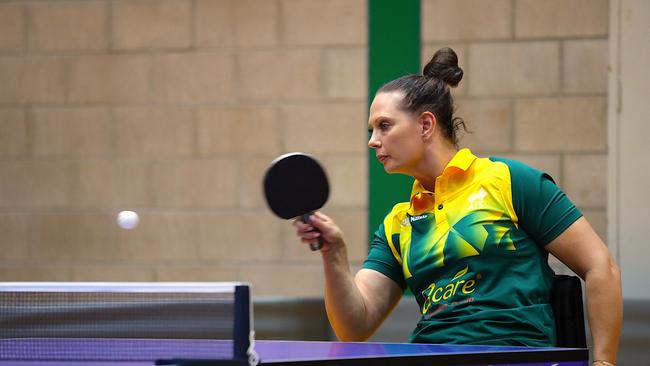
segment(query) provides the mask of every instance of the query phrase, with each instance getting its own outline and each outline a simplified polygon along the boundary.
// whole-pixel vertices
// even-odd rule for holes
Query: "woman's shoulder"
[[[513,159],[504,157],[496,156],[491,156],[486,159],[492,162],[498,164],[503,164],[508,170],[512,180],[533,180],[537,181],[543,178],[547,178],[553,181],[553,178],[547,173],[518,160]]]

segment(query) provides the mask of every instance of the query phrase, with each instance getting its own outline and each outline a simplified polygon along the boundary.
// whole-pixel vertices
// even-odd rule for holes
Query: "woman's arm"
[[[401,298],[403,292],[400,286],[395,282],[381,273],[368,269],[361,269],[354,277],[351,272],[348,259],[346,246],[340,229],[330,218],[317,211],[311,218],[311,224],[305,224],[297,220],[294,224],[302,241],[308,243],[319,237],[323,237],[323,246],[321,252],[324,267],[325,281],[325,303],[328,316],[331,325],[338,338],[343,341],[363,341],[370,337],[392,310]],[[313,230],[314,226],[319,232]]]
[[[594,360],[603,360],[615,365],[622,320],[622,299],[620,271],[606,246],[594,231],[585,218],[581,217],[555,239],[546,246],[546,250],[560,260],[585,281],[588,318],[592,337]]]

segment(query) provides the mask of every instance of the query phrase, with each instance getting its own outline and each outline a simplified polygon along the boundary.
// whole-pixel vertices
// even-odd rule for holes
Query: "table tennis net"
[[[11,338],[9,339],[0,339],[0,364],[4,361],[112,361],[149,361],[183,359],[197,359],[230,361],[236,358],[233,354],[233,340],[185,339],[95,338]]]
[[[0,283],[0,344],[4,345],[0,354],[1,358],[26,359],[44,357],[50,359],[102,360],[111,359],[149,359],[155,354],[162,357],[185,357],[183,340],[206,340],[193,343],[192,354],[212,358],[222,358],[229,359],[247,357],[250,350],[252,327],[249,285],[240,283]],[[88,347],[93,339],[107,347]],[[129,344],[134,344],[135,349],[131,352]]]

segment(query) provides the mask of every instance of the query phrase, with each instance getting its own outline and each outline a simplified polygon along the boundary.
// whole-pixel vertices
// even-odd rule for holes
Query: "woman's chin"
[[[391,164],[389,163],[391,162],[386,162],[388,163],[384,164],[384,169],[386,173],[390,174],[399,173],[399,171],[397,171],[396,167]]]
[[[389,163],[384,165],[384,169],[387,174],[402,174],[406,175],[411,176],[410,171],[405,169],[404,168],[403,166],[395,165]]]

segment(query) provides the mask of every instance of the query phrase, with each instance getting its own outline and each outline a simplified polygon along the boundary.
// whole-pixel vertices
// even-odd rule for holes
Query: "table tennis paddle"
[[[297,152],[282,155],[272,161],[266,172],[263,183],[265,196],[268,206],[274,214],[284,219],[290,219],[298,217],[305,223],[309,223],[309,216],[325,204],[329,196],[329,185],[327,177],[323,168],[314,158],[306,154]],[[322,247],[322,237],[309,245],[313,251],[318,250]]]

